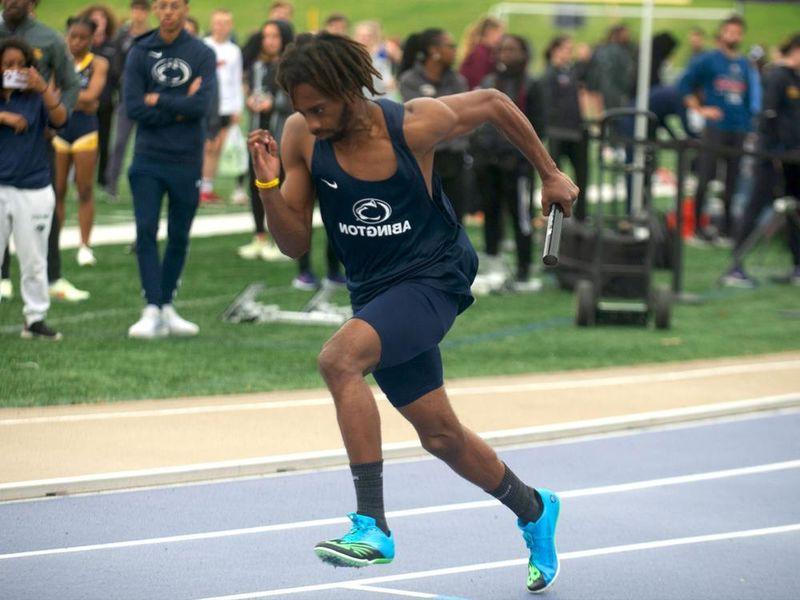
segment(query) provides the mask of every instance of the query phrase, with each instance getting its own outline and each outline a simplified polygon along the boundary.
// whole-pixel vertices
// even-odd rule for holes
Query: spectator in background
[[[571,37],[562,35],[554,38],[550,43],[544,54],[547,65],[543,80],[544,92],[547,99],[547,129],[549,140],[549,149],[553,159],[561,169],[565,158],[569,160],[575,172],[575,182],[579,189],[579,195],[572,214],[580,221],[586,218],[586,190],[588,183],[588,138],[584,129],[580,98],[580,85],[576,68],[572,62],[573,44]]]
[[[187,16],[184,24],[184,28],[186,32],[190,35],[195,38],[199,36],[200,28],[199,23],[196,18],[191,16]]]
[[[400,67],[400,92],[404,102],[420,97],[437,97],[455,94],[467,91],[467,83],[464,77],[452,69],[455,59],[456,45],[451,35],[442,29],[431,28],[409,36],[406,42],[402,61]],[[461,137],[443,143],[437,146],[434,156],[434,170],[441,178],[444,191],[453,204],[458,221],[462,222],[466,210],[463,186],[465,155],[468,145],[468,139]]]
[[[692,27],[689,33],[688,40],[690,51],[690,60],[698,56],[707,50],[706,43],[706,33],[701,27]]]
[[[32,14],[35,4],[34,0],[2,0],[3,12],[0,24],[0,40],[13,36],[21,39],[29,44],[34,50],[38,70],[44,80],[49,81],[54,78],[56,89],[60,91],[62,101],[68,112],[74,107],[79,89],[79,82],[74,70],[73,60],[66,48],[63,35],[37,21]],[[62,276],[59,244],[60,234],[59,223],[54,211],[48,242],[47,270],[51,297],[74,302],[89,299],[89,293],[76,288]],[[2,272],[2,286],[6,290],[1,294],[8,297],[11,291],[8,252],[6,248]],[[53,153],[51,149],[48,153],[52,173]]]
[[[373,76],[373,87],[378,93],[378,97],[386,95],[393,95],[397,87],[394,77],[392,62],[385,48],[380,24],[376,21],[363,21],[355,24],[353,38],[366,47],[370,55],[374,67],[381,77]]]
[[[13,233],[18,258],[21,266],[21,290],[25,323],[22,332],[22,338],[60,339],[61,335],[46,325],[45,320],[49,305],[46,259],[48,234],[53,218],[54,202],[45,132],[48,122],[55,126],[64,124],[67,113],[52,82],[44,80],[34,66],[34,48],[18,38],[5,38],[0,44],[0,146],[3,150],[0,154],[0,247],[5,249]],[[16,87],[5,87],[3,74],[16,71]]]
[[[105,175],[108,163],[111,126],[117,103],[117,96],[119,92],[121,72],[117,70],[119,62],[117,58],[118,47],[115,41],[117,26],[116,15],[105,5],[93,5],[80,12],[78,16],[87,18],[96,24],[96,29],[91,42],[91,52],[95,55],[105,58],[109,66],[106,82],[102,90],[97,111],[98,127],[98,138],[97,183],[105,187],[107,183]]]
[[[283,1],[275,1],[270,4],[267,16],[267,20],[274,21],[283,21],[288,27],[292,35],[294,35],[292,23],[294,12],[294,7],[291,2]],[[247,71],[255,60],[258,58],[262,51],[262,28],[251,35],[242,49],[244,70]]]
[[[751,130],[753,118],[761,109],[754,100],[754,88],[761,86],[758,73],[738,51],[745,29],[745,21],[735,14],[720,24],[718,36],[718,49],[703,54],[690,64],[680,82],[680,92],[688,109],[706,120],[702,139],[704,143],[741,151],[747,134]],[[701,225],[708,184],[716,176],[719,156],[712,148],[700,154],[699,172],[695,201],[696,240],[701,243],[716,241],[716,232]],[[723,198],[725,214],[719,234],[726,238],[733,234],[731,201],[735,188],[741,156],[725,156],[726,170]]]
[[[678,40],[670,32],[661,32],[652,37],[651,49],[651,67],[649,88],[663,85],[663,73],[668,60],[678,46]]]
[[[187,254],[190,228],[199,202],[197,182],[201,177],[204,139],[203,122],[216,95],[216,69],[214,52],[201,41],[193,38],[185,29],[189,0],[156,0],[153,6],[159,21],[158,29],[139,38],[131,49],[125,68],[124,100],[129,118],[137,122],[138,128],[133,160],[129,171],[137,233],[136,250],[141,281],[146,301],[141,319],[129,328],[128,337],[151,338],[169,335],[190,336],[198,334],[199,326],[179,317],[172,304]],[[169,196],[168,215],[168,239],[162,264],[159,258],[157,235],[164,193]]]
[[[507,211],[511,218],[515,236],[517,259],[515,287],[520,291],[534,291],[539,289],[541,283],[530,280],[530,267],[532,259],[532,212],[534,179],[531,165],[501,132],[489,124],[485,124],[473,133],[472,138],[478,187],[484,202],[484,235],[487,254],[495,264],[499,259],[503,234],[503,213]],[[527,69],[531,54],[528,43],[524,38],[514,35],[505,35],[500,42],[496,71],[483,79],[482,88],[495,88],[511,98],[537,131],[544,132],[546,123],[544,95],[540,83],[528,74]]]
[[[265,23],[258,35],[261,42],[261,50],[257,58],[244,73],[245,81],[246,106],[249,112],[249,130],[268,129],[276,139],[280,141],[284,122],[293,111],[288,95],[277,85],[276,76],[281,55],[286,47],[293,39],[292,31],[287,22],[282,20],[270,20]],[[249,162],[250,202],[255,224],[255,235],[253,241],[238,248],[238,255],[245,259],[281,260],[285,257],[270,239],[266,230],[264,209],[254,183],[255,179],[252,162]]]
[[[349,34],[350,21],[343,13],[332,13],[325,19],[323,30],[332,34],[346,36]]]
[[[468,29],[462,52],[464,58],[459,71],[465,77],[469,90],[478,88],[485,76],[495,71],[496,61],[495,53],[505,32],[505,27],[503,23],[494,17],[487,16],[482,18]]]
[[[120,92],[122,83],[121,74],[124,69],[125,61],[132,45],[137,37],[150,30],[150,0],[132,0],[130,4],[130,16],[128,21],[121,26],[114,42],[116,49],[114,71],[120,76],[119,83]],[[116,201],[118,197],[118,183],[130,136],[135,125],[127,116],[127,111],[122,100],[122,94],[120,94],[120,101],[116,115],[116,121],[113,146],[111,150],[105,177],[106,184],[103,189],[112,201]]]
[[[762,214],[772,203],[775,198],[782,170],[784,194],[800,201],[800,33],[796,33],[781,49],[781,61],[765,71],[764,88],[764,104],[759,125],[759,149],[763,151],[789,154],[795,161],[780,164],[768,158],[758,158],[753,189],[744,214],[736,233],[732,264],[721,280],[724,285],[731,287],[755,287],[756,281],[745,272],[743,249],[746,241],[756,228]],[[787,278],[792,285],[800,286],[800,211],[795,207],[793,214],[787,214],[788,240],[794,268]]]
[[[599,93],[602,101],[601,111],[628,106],[630,104],[632,92],[635,86],[635,74],[636,63],[629,47],[630,39],[630,32],[627,26],[622,23],[609,29],[606,41],[595,50],[587,72],[589,89]]]
[[[200,202],[212,202],[222,200],[214,191],[214,179],[216,175],[221,152],[230,127],[238,127],[244,102],[242,85],[243,77],[242,56],[241,49],[229,39],[234,26],[232,13],[225,9],[217,9],[212,13],[210,24],[211,35],[204,38],[204,42],[215,52],[218,99],[215,113],[209,116],[200,195]]]
[[[52,141],[55,152],[55,182],[56,214],[62,227],[65,219],[65,200],[70,172],[74,167],[74,179],[78,194],[78,219],[81,239],[76,259],[80,266],[93,266],[97,262],[90,245],[91,230],[94,222],[94,179],[98,153],[98,134],[99,120],[97,115],[101,96],[105,87],[109,68],[108,60],[89,51],[97,23],[86,16],[70,17],[67,23],[67,44],[75,62],[75,69],[80,81],[80,90],[75,108],[63,128],[58,130]]]

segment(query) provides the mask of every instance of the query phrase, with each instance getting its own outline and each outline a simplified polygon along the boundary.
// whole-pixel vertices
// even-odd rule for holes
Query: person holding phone
[[[0,93],[0,165],[0,248],[5,248],[13,233],[21,270],[21,290],[25,323],[22,332],[22,338],[60,339],[61,335],[46,324],[45,319],[50,303],[46,268],[47,244],[55,203],[44,131],[48,125],[61,126],[66,121],[67,112],[52,84],[45,81],[34,66],[34,52],[31,46],[18,38],[8,38],[0,42],[0,71],[2,75],[2,87]]]

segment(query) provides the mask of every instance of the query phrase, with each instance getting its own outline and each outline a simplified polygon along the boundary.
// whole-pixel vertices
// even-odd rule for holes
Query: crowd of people
[[[285,122],[293,112],[292,100],[276,81],[282,55],[295,36],[294,6],[286,0],[268,4],[263,25],[245,40],[235,39],[233,13],[223,8],[213,11],[207,29],[190,16],[187,0],[133,0],[123,22],[107,7],[95,4],[79,11],[63,27],[43,25],[35,16],[37,0],[1,0],[0,57],[3,76],[0,117],[0,252],[4,251],[0,298],[13,295],[7,246],[12,233],[20,265],[26,336],[58,338],[44,322],[50,298],[76,302],[88,299],[91,292],[75,288],[63,275],[59,244],[68,187],[74,181],[80,234],[76,265],[88,268],[97,262],[91,247],[95,183],[115,201],[131,135],[138,130],[129,177],[137,229],[136,254],[147,308],[128,333],[133,337],[197,334],[198,326],[179,317],[172,304],[186,257],[190,227],[199,205],[224,201],[215,186],[220,157],[230,137],[242,140],[241,130],[267,129],[280,142]],[[321,29],[336,35],[350,36],[368,49],[375,71],[373,87],[364,94],[398,101],[450,95],[477,88],[495,88],[510,97],[531,122],[560,166],[570,164],[580,191],[575,218],[586,219],[589,166],[587,123],[609,109],[633,105],[638,55],[627,26],[619,23],[594,49],[563,33],[535,48],[527,37],[508,33],[503,22],[488,16],[477,20],[458,43],[452,32],[437,28],[424,29],[402,40],[384,37],[378,21],[351,23],[345,14],[326,17]],[[800,151],[800,33],[782,44],[768,62],[765,52],[740,53],[746,22],[734,15],[719,25],[712,45],[702,29],[692,28],[688,40],[692,55],[684,72],[676,79],[668,61],[680,42],[668,31],[654,35],[649,105],[669,131],[669,115],[678,116],[686,132],[714,148],[742,149],[756,133],[760,150],[788,153]],[[482,213],[488,261],[499,260],[507,218],[513,227],[516,252],[515,286],[520,290],[531,289],[532,221],[535,179],[530,165],[498,130],[486,125],[468,137],[449,140],[436,149],[435,169],[461,223],[469,214]],[[705,150],[696,162],[696,242],[734,244],[734,262],[722,281],[729,285],[754,285],[737,252],[776,193],[780,170],[787,195],[800,196],[800,165],[759,158],[746,213],[739,219],[733,208],[741,155]],[[269,236],[251,164],[238,178],[229,202],[251,205],[255,236],[237,252],[242,259],[286,260]],[[708,189],[724,165],[723,216],[715,223],[706,216]],[[298,260],[295,288],[310,290],[322,285],[307,254]],[[163,195],[169,195],[167,245],[162,259],[155,243]],[[347,282],[329,242],[324,277],[331,286]],[[800,232],[790,218],[790,240],[794,263],[791,282],[800,285]],[[540,75],[531,74],[537,51],[542,53],[546,65]]]

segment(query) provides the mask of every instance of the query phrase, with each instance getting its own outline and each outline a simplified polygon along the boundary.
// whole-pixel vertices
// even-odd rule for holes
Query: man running
[[[530,553],[527,586],[532,593],[546,590],[559,572],[554,537],[561,502],[552,491],[525,486],[480,437],[460,424],[444,390],[441,358],[438,345],[458,315],[474,302],[469,289],[477,269],[477,256],[432,171],[435,146],[490,122],[503,131],[537,169],[543,179],[543,211],[548,215],[553,204],[560,204],[568,216],[579,189],[558,170],[527,119],[510,98],[493,89],[437,98],[418,98],[401,105],[386,100],[366,101],[365,92],[375,94],[372,76],[377,75],[365,47],[345,37],[324,33],[302,35],[286,50],[277,80],[290,95],[296,112],[285,124],[280,158],[275,138],[267,131],[255,130],[248,139],[258,186],[272,235],[283,253],[295,259],[307,251],[311,239],[314,196],[318,198],[325,227],[346,270],[354,315],[324,346],[318,358],[319,368],[333,397],[355,484],[358,511],[349,515],[353,526],[344,537],[318,543],[314,551],[324,562],[352,568],[393,561],[395,540],[387,525],[383,503],[381,433],[378,409],[364,376],[371,372],[390,401],[415,428],[424,448],[448,464],[457,473],[494,496],[515,513]],[[278,181],[282,166],[286,174],[281,186]]]

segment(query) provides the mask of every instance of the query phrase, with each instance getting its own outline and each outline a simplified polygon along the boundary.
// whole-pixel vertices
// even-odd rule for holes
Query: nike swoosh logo
[[[327,180],[323,178],[320,179],[331,188],[333,189],[337,189],[338,187],[338,183],[336,182],[330,182]]]
[[[159,51],[159,52],[154,51],[150,51],[149,54],[151,56],[155,58],[159,59],[163,56],[163,52]]]

